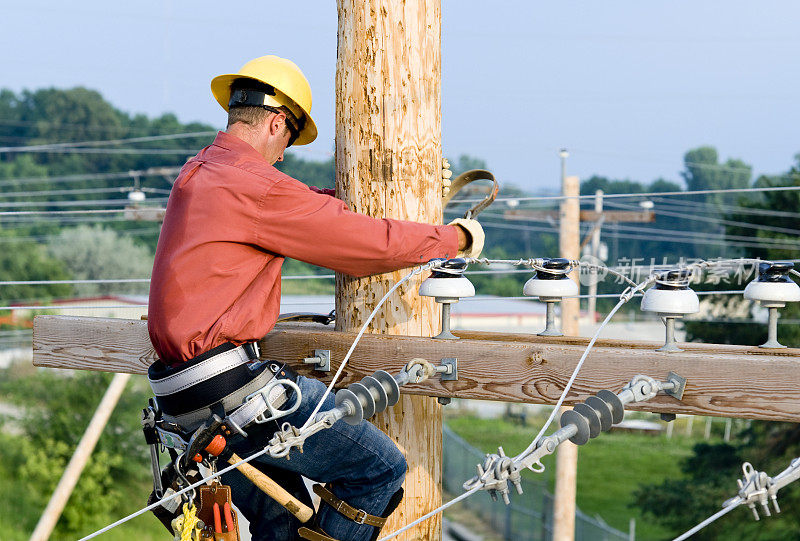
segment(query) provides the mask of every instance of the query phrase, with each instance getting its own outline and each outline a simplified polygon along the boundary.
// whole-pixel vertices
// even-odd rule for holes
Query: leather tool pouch
[[[205,524],[201,534],[201,540],[228,541],[240,541],[237,513],[232,509],[231,490],[229,486],[215,482],[210,485],[204,485],[199,488],[196,501],[198,505],[197,517]],[[220,513],[220,522],[223,532],[215,532],[214,503],[217,503]],[[229,504],[233,527],[230,531],[227,527],[227,523],[224,512],[225,503]]]

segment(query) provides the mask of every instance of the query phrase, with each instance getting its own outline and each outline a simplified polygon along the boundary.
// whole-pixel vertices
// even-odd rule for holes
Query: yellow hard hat
[[[292,61],[272,55],[267,55],[248,61],[237,73],[220,75],[214,78],[211,83],[211,91],[218,102],[227,112],[231,94],[231,85],[235,80],[248,78],[270,86],[275,89],[275,95],[265,95],[264,105],[275,107],[285,106],[290,109],[297,119],[304,119],[304,124],[294,145],[302,145],[310,143],[317,138],[317,128],[310,114],[312,103],[312,95],[309,83],[299,68]]]

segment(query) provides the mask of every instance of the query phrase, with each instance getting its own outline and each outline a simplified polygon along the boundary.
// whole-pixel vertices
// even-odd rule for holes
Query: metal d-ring
[[[260,395],[264,401],[267,409],[270,413],[270,417],[265,417],[263,412],[254,418],[254,422],[261,424],[281,418],[294,413],[300,406],[302,398],[302,394],[298,385],[293,381],[286,379],[273,379],[260,389],[246,396],[244,403],[248,402],[255,397]],[[293,397],[294,401],[291,407],[287,409],[282,409],[272,406],[269,396],[271,392],[277,385],[286,385],[295,391]]]

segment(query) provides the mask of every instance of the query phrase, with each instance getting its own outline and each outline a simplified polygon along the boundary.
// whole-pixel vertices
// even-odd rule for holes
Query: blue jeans
[[[392,440],[370,423],[362,422],[354,427],[340,420],[330,428],[317,433],[306,440],[302,454],[296,448],[291,451],[289,460],[282,458],[277,459],[265,454],[250,462],[303,502],[310,506],[311,501],[300,475],[321,483],[333,483],[332,492],[351,506],[379,516],[383,513],[392,495],[401,487],[407,468],[405,459]],[[289,512],[253,485],[238,471],[234,470],[222,476],[223,483],[232,486],[233,501],[250,523],[250,530],[253,540],[298,540],[297,530],[302,524]],[[358,541],[371,539],[374,527],[354,523],[322,501],[318,515],[318,522],[328,535],[340,541]],[[302,394],[301,405],[295,413],[279,420],[280,423],[287,422],[299,428],[305,422],[324,393],[325,385],[317,380],[300,376],[297,382]],[[245,429],[249,438],[232,438],[230,447],[242,458],[264,449],[272,435],[270,425],[252,424]],[[322,411],[334,408],[334,398],[332,394],[326,398]]]

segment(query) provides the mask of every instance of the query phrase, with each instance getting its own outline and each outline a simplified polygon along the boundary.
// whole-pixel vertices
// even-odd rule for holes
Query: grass
[[[636,433],[611,432],[602,434],[579,448],[578,468],[577,505],[584,512],[592,516],[599,515],[609,525],[624,532],[628,531],[630,517],[636,518],[636,538],[643,541],[668,538],[668,532],[642,517],[640,509],[629,506],[632,502],[632,492],[642,484],[658,483],[669,477],[680,475],[679,464],[681,459],[689,455],[696,440],[684,437],[682,431],[676,426],[675,437],[668,439],[662,435],[655,436]],[[484,452],[496,452],[499,444],[503,445],[506,454],[512,456],[524,450],[541,427],[544,417],[535,420],[525,427],[499,419],[491,420],[479,419],[471,416],[447,417],[447,424],[464,439]],[[542,461],[547,468],[546,477],[551,490],[553,490],[553,473],[556,458],[552,455]]]

